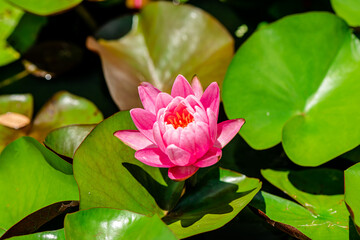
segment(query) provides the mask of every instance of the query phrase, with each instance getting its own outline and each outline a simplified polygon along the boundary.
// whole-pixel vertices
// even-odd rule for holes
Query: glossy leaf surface
[[[98,42],[89,37],[87,44],[90,49],[99,53],[102,60],[105,77],[112,97],[121,110],[141,106],[138,94],[137,87],[141,81],[149,82],[163,91],[170,92],[173,82],[179,73],[190,79],[196,74],[202,82],[204,87],[215,81],[222,83],[228,65],[233,55],[233,39],[223,26],[215,19],[200,9],[187,5],[176,5],[166,2],[155,2],[147,5],[140,14],[134,17],[132,30],[125,37],[111,41],[99,40]]]
[[[173,210],[170,211],[163,219],[179,238],[185,238],[197,234],[213,230],[221,227],[234,218],[252,199],[261,187],[261,183],[258,179],[252,178],[248,178],[241,174],[225,169],[215,167],[210,169],[206,168],[201,170],[195,178],[196,179],[194,185],[187,189],[185,193]]]
[[[173,240],[177,239],[171,231],[161,220],[157,215],[151,217],[123,210],[107,208],[91,208],[93,209],[83,210],[72,214],[68,214],[65,219],[65,234],[67,240],[83,240],[92,239],[97,240],[110,239],[114,240],[127,239],[135,239],[150,240],[154,239],[161,240]]]
[[[50,132],[46,137],[44,143],[46,146],[58,154],[71,158],[73,158],[75,152],[85,138],[96,125],[71,125],[56,129]]]
[[[9,144],[0,155],[0,193],[0,210],[1,214],[0,223],[0,227],[7,229],[28,215],[44,207],[54,203],[69,200],[79,200],[79,196],[77,184],[72,174],[72,166],[54,154],[32,138],[27,137],[23,137]]]
[[[81,0],[58,0],[54,1],[40,0],[7,0],[11,3],[29,12],[39,15],[49,15],[61,12],[76,6],[77,5],[83,1]]]
[[[285,151],[289,158],[297,164],[305,166],[317,166],[357,146],[360,138],[360,112],[355,110],[360,100],[360,83],[357,77],[360,73],[360,44],[358,39],[353,35],[346,23],[339,18],[329,13],[315,12],[290,16],[268,25],[255,32],[238,51],[230,66],[225,79],[222,95],[225,109],[229,118],[243,117],[247,122],[242,129],[241,135],[254,149],[264,149],[274,146],[282,141]]]
[[[343,174],[341,171],[332,169],[311,169],[313,170],[293,171],[286,171],[264,170],[262,172],[263,176],[271,183],[302,205],[300,205],[288,200],[263,192],[255,197],[251,205],[257,208],[272,221],[278,222],[278,227],[297,235],[305,234],[310,239],[347,239],[351,236],[356,236],[353,231],[349,231],[349,215],[346,209],[343,193]]]
[[[96,124],[103,120],[102,113],[98,109],[93,103],[86,99],[72,94],[64,91],[62,91],[54,95],[41,109],[37,114],[34,119],[33,126],[29,135],[35,138],[41,142],[43,142],[46,136],[51,130],[68,125],[75,124]]]
[[[173,182],[167,176],[167,169],[161,169],[148,166],[135,159],[134,156],[135,151],[124,144],[112,134],[118,130],[136,129],[130,117],[129,112],[119,112],[96,126],[95,128],[82,143],[76,152],[74,158],[74,174],[79,186],[81,199],[80,205],[80,209],[85,209],[95,207],[108,207],[128,210],[148,215],[152,215],[156,213],[163,217],[165,211],[171,209],[175,204],[179,198],[183,187],[184,182]]]
[[[360,5],[359,1],[355,0],[331,0],[331,4],[336,14],[341,17],[351,26],[360,26]]]
[[[23,11],[15,7],[4,0],[0,0],[0,14],[1,18],[0,25],[0,66],[3,66],[19,58],[20,54],[10,46],[8,44],[6,40],[11,34],[17,25],[23,15]]]
[[[359,186],[360,180],[360,164],[358,163],[345,171],[345,200],[349,211],[359,233],[360,235],[360,184]]]
[[[26,116],[31,119],[33,112],[33,97],[29,94],[15,94],[11,95],[0,95],[0,115],[4,114],[8,112],[18,113]],[[12,141],[20,137],[25,135],[27,129],[14,129],[4,126],[0,124],[0,154],[4,147]]]
[[[9,238],[9,239],[14,240],[65,240],[65,238],[64,229],[61,229],[53,231],[42,232],[26,235]]]

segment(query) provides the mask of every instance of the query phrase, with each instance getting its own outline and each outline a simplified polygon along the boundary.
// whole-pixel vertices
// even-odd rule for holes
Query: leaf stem
[[[11,84],[24,78],[30,74],[31,73],[26,70],[23,70],[23,71],[0,82],[0,88],[2,88]]]
[[[75,9],[77,13],[84,21],[92,32],[95,32],[97,30],[98,26],[98,25],[95,20],[83,5],[79,4]]]

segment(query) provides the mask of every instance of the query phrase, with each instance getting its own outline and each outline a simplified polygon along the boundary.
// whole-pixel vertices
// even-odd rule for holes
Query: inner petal
[[[194,119],[193,115],[190,114],[186,107],[183,103],[180,103],[173,111],[169,111],[165,113],[165,115],[164,120],[166,124],[170,124],[176,129],[179,127],[185,128],[188,124],[194,121]]]

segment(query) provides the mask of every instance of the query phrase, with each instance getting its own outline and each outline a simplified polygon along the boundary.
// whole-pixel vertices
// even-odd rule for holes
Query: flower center
[[[183,104],[179,104],[174,110],[173,112],[167,112],[164,119],[167,124],[171,124],[176,130],[178,127],[182,127],[182,128],[186,127],[189,123],[193,122],[194,118],[188,111],[184,105]]]

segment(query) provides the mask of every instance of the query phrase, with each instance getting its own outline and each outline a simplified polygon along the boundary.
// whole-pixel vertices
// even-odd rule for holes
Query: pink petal
[[[184,98],[185,98],[189,95],[194,95],[194,92],[189,83],[185,78],[184,76],[180,75],[178,75],[175,80],[172,88],[171,95],[173,97],[180,96]]]
[[[214,147],[213,147],[201,158],[195,163],[193,165],[200,168],[207,167],[216,164],[220,159],[222,155],[222,150],[218,148]]]
[[[151,145],[153,145],[154,144],[143,135],[143,134],[136,130],[122,130],[115,132],[114,135],[127,145],[132,148],[132,149],[137,150],[143,149]]]
[[[196,122],[196,126],[194,127],[195,131],[195,153],[194,151],[195,156],[194,157],[198,159],[199,158],[203,156],[209,149],[211,146],[212,145],[210,141],[209,130],[209,125],[205,123],[201,122]]]
[[[153,126],[153,130],[154,138],[156,144],[164,153],[165,151],[165,146],[163,138],[160,130],[159,123],[157,122],[155,122]]]
[[[200,100],[203,105],[206,108],[204,109],[210,108],[215,114],[217,119],[218,116],[220,100],[220,91],[217,83],[216,82],[212,82],[205,91]]]
[[[211,109],[212,108],[208,108],[207,110],[207,114],[209,121],[209,130],[211,142],[212,144],[216,141],[217,135],[217,118],[215,114]]]
[[[151,141],[154,143],[153,130],[153,124],[154,124],[156,120],[156,116],[152,113],[146,110],[138,108],[136,108],[129,111],[135,125],[141,133]]]
[[[159,94],[158,95],[156,99],[155,106],[155,110],[156,112],[160,110],[162,108],[166,108],[170,103],[173,99],[173,97],[166,93],[163,93],[163,92]]]
[[[168,173],[169,178],[176,181],[181,181],[185,180],[197,172],[196,171],[200,168],[191,165],[189,166],[178,166],[169,168]]]
[[[167,155],[162,152],[159,148],[144,148],[146,149],[139,150],[135,152],[135,158],[147,165],[155,167],[167,168],[175,166],[174,165],[167,156]]]
[[[217,125],[217,143],[216,145],[222,148],[226,146],[231,140],[240,130],[240,129],[245,122],[245,120],[241,118],[239,119],[228,120],[223,122],[222,122]]]
[[[196,148],[195,147],[195,130],[192,128],[196,126],[192,123],[182,130],[180,137],[180,141],[179,146],[183,149],[191,153],[194,153]]]
[[[180,138],[181,134],[183,130],[184,129],[180,127],[176,129],[171,125],[167,125],[167,129],[164,135],[163,136],[164,142],[166,147],[172,144],[179,146]]]
[[[149,83],[145,82],[142,82],[140,86],[138,88],[139,96],[145,110],[147,110],[155,114],[155,103],[157,96],[160,92],[160,90],[159,90]]]
[[[192,80],[192,81],[191,85],[193,90],[196,97],[200,99],[203,93],[203,89],[201,84],[198,78],[196,77],[198,76],[194,76]]]
[[[170,144],[166,149],[166,153],[170,160],[174,165],[181,166],[185,166],[189,164],[191,158],[191,154],[188,152],[180,148],[173,144]]]

